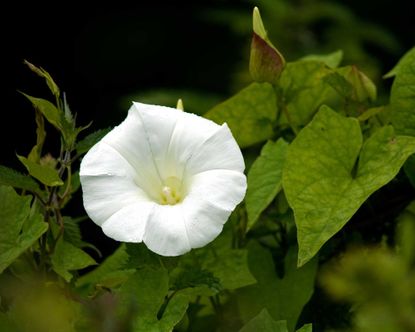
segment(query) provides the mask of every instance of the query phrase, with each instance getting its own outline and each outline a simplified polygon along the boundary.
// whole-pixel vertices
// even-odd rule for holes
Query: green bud
[[[377,95],[377,90],[375,84],[362,72],[358,70],[356,66],[351,66],[348,72],[345,77],[353,87],[353,99],[359,102],[363,102],[367,100],[374,101]]]
[[[47,71],[40,67],[38,67],[26,60],[24,60],[24,64],[28,66],[30,70],[37,74],[39,76],[44,78],[45,79],[48,86],[53,95],[57,98],[59,98],[60,92],[59,88],[50,75]]]
[[[179,98],[177,102],[176,109],[181,110],[182,110],[183,112],[184,108],[183,102],[181,98]]]
[[[274,46],[268,38],[266,31],[261,18],[260,13],[256,6],[253,11],[253,36],[251,45],[249,69],[253,80],[259,82],[268,82],[272,84],[276,84],[285,65],[285,61],[282,55]]]

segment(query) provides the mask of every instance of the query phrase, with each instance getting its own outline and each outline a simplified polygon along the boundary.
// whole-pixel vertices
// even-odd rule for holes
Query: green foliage
[[[84,154],[85,153],[94,145],[100,140],[109,132],[111,128],[107,128],[105,129],[101,129],[94,132],[88,135],[83,139],[79,141],[76,145],[76,152],[80,155]]]
[[[30,177],[22,174],[14,170],[4,166],[0,166],[0,185],[11,186],[21,189],[27,190],[33,192],[39,192],[40,189],[37,183]]]
[[[37,213],[31,213],[30,206],[31,196],[26,196],[22,197],[16,194],[14,190],[10,187],[0,185],[0,273],[4,271],[11,263],[36,242],[41,235],[47,230],[48,225],[42,221],[42,216]],[[25,224],[31,225],[24,229]]]
[[[302,265],[315,255],[325,242],[341,229],[370,195],[394,178],[409,155],[415,152],[415,141],[412,137],[402,136],[396,136],[392,127],[388,126],[377,130],[364,144],[359,124],[356,119],[343,117],[327,107],[322,107],[311,123],[297,136],[288,149],[283,176],[283,185],[289,204],[293,208],[298,232],[299,253],[298,264]]]
[[[361,52],[356,63],[350,61],[349,48],[361,50],[364,40],[371,40],[380,47],[394,49],[394,44],[387,34],[360,23],[343,7],[334,4],[303,2],[301,12],[297,13],[298,5],[285,1],[260,0],[268,30],[264,27],[257,8],[254,13],[250,68],[254,81],[223,102],[211,107],[220,97],[187,90],[169,90],[149,96],[174,106],[178,98],[189,95],[189,102],[184,98],[185,110],[201,114],[220,124],[227,122],[243,151],[247,167],[248,187],[245,201],[233,211],[222,232],[212,243],[179,257],[162,257],[152,252],[142,243],[121,243],[113,253],[101,257],[99,248],[85,240],[81,223],[87,216],[76,216],[71,201],[81,197],[74,194],[79,187],[78,159],[108,133],[110,129],[101,129],[78,140],[78,134],[88,126],[78,127],[64,95],[50,74],[42,68],[25,61],[30,70],[43,79],[54,97],[52,101],[23,94],[35,108],[36,144],[23,156],[17,156],[28,171],[26,175],[0,165],[0,330],[15,332],[28,331],[132,332],[195,331],[257,331],[306,332],[345,329],[354,332],[412,332],[415,328],[415,204],[413,190],[415,182],[415,100],[414,49],[410,50],[385,77],[394,77],[389,104],[385,104],[387,90],[378,100],[378,89],[372,77],[359,69],[366,58]],[[292,52],[286,40],[294,34],[309,30],[309,25],[324,19],[337,19],[335,39],[330,38],[330,47],[313,49],[310,55]],[[56,130],[61,144],[58,153],[47,151],[47,130]],[[288,57],[300,60],[286,62],[271,40],[274,35],[279,35],[278,44]],[[344,27],[362,33],[349,39]],[[348,315],[338,315],[337,305],[343,305]],[[270,9],[275,9],[277,20],[267,16]],[[345,51],[328,52],[338,49],[337,39]]]
[[[247,231],[248,231],[254,226],[260,215],[267,207],[280,191],[282,188],[282,173],[283,165],[288,144],[282,139],[281,139],[276,142],[268,141],[261,150],[261,154],[252,165],[248,174],[248,187],[245,201],[248,216]]]
[[[51,168],[47,165],[42,165],[34,162],[22,156],[18,156],[19,160],[23,163],[30,175],[37,179],[42,183],[48,186],[59,186],[63,185],[63,183],[59,176],[58,172],[55,169]]]
[[[206,117],[220,124],[224,122],[228,124],[235,138],[241,147],[247,147],[272,137],[272,123],[276,117],[276,99],[272,85],[268,83],[253,83],[234,96],[213,108],[204,115]]]
[[[393,126],[395,127],[398,134],[415,136],[415,116],[413,110],[415,106],[415,91],[414,87],[415,77],[415,47],[406,54],[395,68],[394,71],[395,76],[390,95],[390,103],[392,122]]]
[[[80,270],[89,266],[96,264],[95,260],[82,250],[76,247],[70,243],[60,239],[57,243],[54,251],[51,258],[54,271],[64,278],[67,282],[71,281],[73,275],[68,271]]]
[[[257,331],[272,332],[288,332],[287,327],[285,321],[279,321],[277,322],[271,317],[266,309],[263,309],[260,313],[247,323],[239,332],[253,332]]]
[[[284,277],[282,279],[277,276],[275,272],[275,266],[270,252],[254,243],[249,249],[249,267],[257,281],[257,284],[241,289],[237,294],[237,301],[242,320],[246,322],[250,320],[261,311],[262,308],[266,308],[271,316],[276,320],[287,320],[288,331],[293,331],[303,307],[308,301],[313,293],[315,276],[318,262],[314,259],[304,266],[298,269],[296,267],[296,252],[295,247],[288,252],[285,259]]]

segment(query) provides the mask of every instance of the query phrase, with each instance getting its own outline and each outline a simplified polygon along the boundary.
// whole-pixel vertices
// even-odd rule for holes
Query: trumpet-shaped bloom
[[[149,249],[163,256],[177,256],[196,248],[204,246],[218,236],[232,211],[243,199],[246,189],[246,178],[244,174],[244,161],[240,150],[227,125],[220,126],[199,116],[168,107],[133,103],[125,120],[111,131],[86,154],[81,163],[80,174],[85,209],[92,220],[101,227],[106,235],[116,240],[126,242],[144,242]]]

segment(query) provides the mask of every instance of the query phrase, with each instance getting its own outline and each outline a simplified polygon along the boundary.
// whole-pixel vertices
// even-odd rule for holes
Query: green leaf
[[[41,112],[48,122],[61,131],[62,127],[61,118],[61,113],[56,106],[47,100],[39,98],[33,97],[22,92],[21,92],[32,104],[34,108]]]
[[[250,270],[256,279],[258,283],[253,285],[237,290],[237,300],[241,318],[245,322],[249,321],[265,307],[274,320],[287,320],[288,331],[294,331],[297,321],[304,306],[309,300],[314,290],[314,282],[317,269],[317,259],[312,260],[304,266],[300,268],[296,268],[296,248],[290,248],[285,258],[285,273],[282,279],[278,278],[271,252],[254,243],[249,244],[249,253],[248,257]]]
[[[40,189],[37,183],[30,176],[24,175],[14,170],[4,166],[0,166],[0,185],[12,186],[16,188],[27,190],[33,192],[40,192]]]
[[[44,126],[44,118],[40,111],[36,110],[35,113],[35,119],[37,126],[36,133],[37,137],[37,141],[35,146],[34,146],[29,154],[28,159],[34,162],[39,162],[40,158],[41,158],[43,145],[46,137],[46,132]]]
[[[73,276],[69,271],[78,270],[85,268],[92,265],[96,264],[95,260],[90,256],[82,250],[67,242],[61,239],[57,244],[54,252],[52,256],[52,266],[55,272],[61,276],[68,282],[70,282]]]
[[[177,325],[181,320],[185,314],[189,305],[189,296],[179,293],[175,293],[172,297],[167,306],[159,323],[160,327],[160,331],[164,331],[168,332],[173,331],[173,327]]]
[[[383,76],[383,78],[390,78],[396,76],[401,70],[407,66],[407,64],[414,60],[412,60],[413,55],[415,52],[415,48],[414,46],[411,50],[407,51],[393,68],[388,73]]]
[[[288,202],[294,211],[299,247],[298,265],[301,266],[314,256],[327,240],[341,229],[370,195],[394,178],[409,155],[415,152],[415,138],[403,136],[396,136],[392,127],[388,126],[378,129],[364,144],[358,120],[354,118],[345,118],[327,107],[322,107],[311,123],[299,133],[288,149],[283,174],[283,186]]]
[[[104,137],[111,129],[112,128],[107,128],[105,129],[101,129],[94,132],[88,135],[83,139],[79,141],[76,145],[76,150],[78,154],[83,154],[87,152],[94,145]]]
[[[312,324],[307,324],[301,327],[301,328],[296,331],[298,332],[312,332]]]
[[[266,309],[263,309],[261,312],[240,329],[240,332],[259,332],[257,331],[266,332],[288,332],[287,328],[286,321],[275,321],[270,315]]]
[[[232,290],[249,285],[254,284],[256,281],[249,269],[247,258],[248,251],[244,249],[233,249],[232,248],[219,250],[218,252],[211,253],[204,259],[203,266],[206,270],[211,271],[215,277],[219,278],[221,284],[224,289]]]
[[[312,61],[321,62],[328,66],[328,67],[333,69],[338,67],[340,64],[343,58],[343,50],[339,50],[328,54],[320,55],[308,55],[298,60],[301,61]]]
[[[213,108],[204,115],[207,118],[214,121],[219,124],[226,122],[229,126],[236,140],[241,147],[246,147],[265,140],[271,137],[273,133],[272,123],[276,118],[277,109],[275,93],[271,84],[265,83],[253,83],[234,96]]]
[[[22,156],[18,156],[18,158],[23,164],[26,168],[31,176],[32,176],[44,184],[48,186],[58,186],[63,185],[63,181],[61,180],[57,171],[53,169],[46,165],[41,165],[34,162]]]
[[[245,200],[248,217],[247,230],[248,231],[254,226],[260,215],[267,207],[280,191],[282,188],[282,172],[285,155],[288,145],[289,144],[282,139],[280,139],[276,142],[268,141],[261,150],[261,154],[255,161],[251,167],[248,174],[248,187]]]
[[[415,111],[414,113],[415,105],[415,47],[405,54],[405,55],[399,63],[396,71],[396,75],[391,90],[390,100],[391,116],[391,120],[392,124],[395,128],[397,134],[408,135],[415,136]]]
[[[161,318],[159,319],[160,310],[165,304],[165,298],[168,294],[168,288],[169,282],[168,271],[161,265],[157,267],[144,267],[136,271],[121,287],[117,292],[121,310],[127,312],[132,310],[136,313],[133,317],[133,332],[165,332],[172,331],[175,324],[179,322],[183,316],[187,308],[188,302],[188,297],[180,295],[177,299],[174,298],[180,294],[174,294],[167,305]]]
[[[76,282],[76,287],[87,287],[91,290],[98,284],[104,284],[106,279],[111,279],[113,275],[112,274],[116,272],[123,271],[126,267],[129,257],[126,251],[126,244],[121,244],[118,248],[92,271],[80,277]]]
[[[287,122],[293,127],[301,128],[309,122],[317,112],[321,105],[325,104],[330,105],[336,105],[341,102],[341,98],[337,93],[323,78],[328,74],[332,72],[324,63],[311,61],[297,61],[288,63],[280,78],[280,86],[283,92],[286,111],[282,115],[281,123]]]
[[[4,271],[8,266],[26,250],[35,243],[36,240],[47,230],[48,226],[43,220],[41,214],[36,213],[30,214],[30,202],[33,197],[27,196],[20,196],[10,187],[0,185],[0,273]],[[29,224],[29,227],[23,229],[24,224]]]
[[[334,89],[344,98],[348,98],[352,95],[353,91],[353,87],[351,83],[346,80],[346,78],[339,73],[335,71],[332,72],[322,78],[326,82]]]

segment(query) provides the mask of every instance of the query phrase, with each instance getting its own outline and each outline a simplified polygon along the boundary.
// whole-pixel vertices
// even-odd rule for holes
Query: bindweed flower
[[[149,249],[163,256],[176,256],[206,245],[219,235],[230,214],[243,199],[246,189],[246,178],[243,173],[245,165],[241,152],[226,123],[221,126],[199,116],[168,107],[133,103],[125,120],[111,131],[86,154],[81,163],[80,172],[84,206],[90,218],[101,227],[106,235],[116,240],[126,242],[144,242]]]

